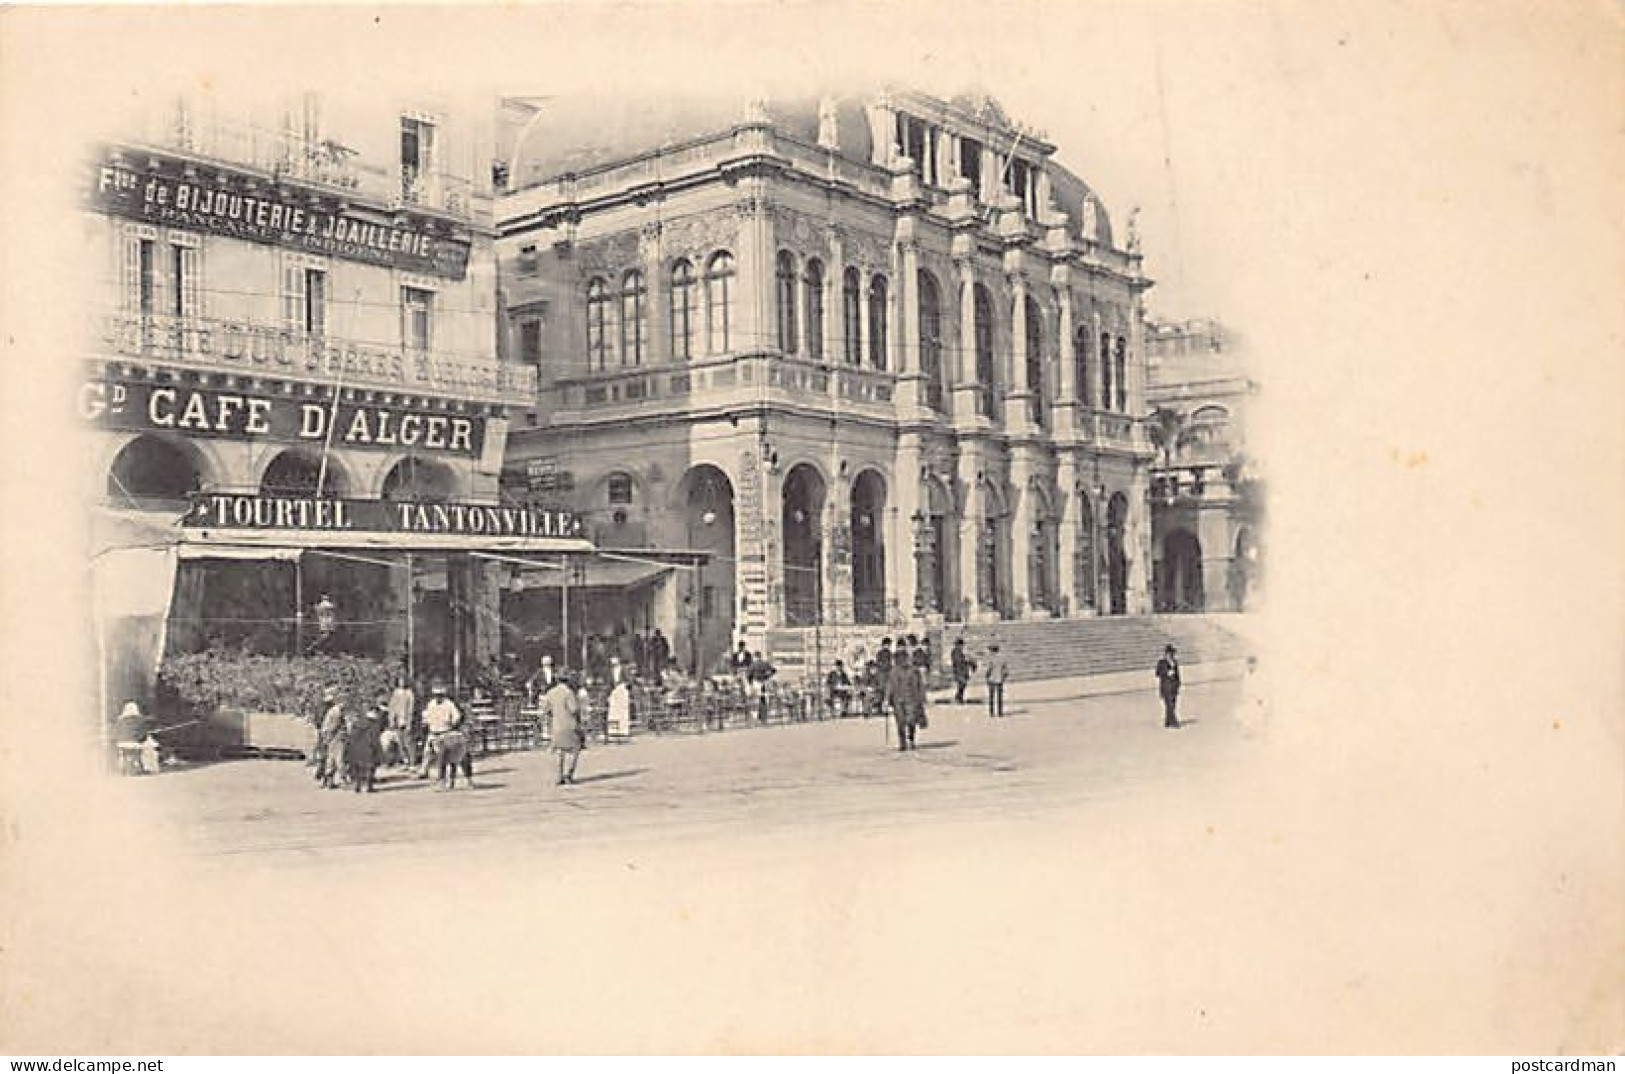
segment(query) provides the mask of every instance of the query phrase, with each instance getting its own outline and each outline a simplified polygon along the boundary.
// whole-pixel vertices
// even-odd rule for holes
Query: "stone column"
[[[1077,616],[1081,611],[1077,597],[1077,572],[1076,557],[1079,547],[1080,498],[1088,494],[1080,490],[1081,477],[1078,456],[1075,450],[1063,448],[1057,457],[1057,481],[1060,510],[1054,524],[1058,526],[1056,576],[1058,602],[1067,609],[1068,616]]]
[[[759,451],[759,422],[742,421],[730,450],[737,452],[737,466],[733,473],[735,532],[735,595],[738,630],[755,649],[760,647],[771,618],[767,557],[768,535],[765,523],[764,478]]]
[[[757,353],[764,349],[772,335],[772,306],[775,266],[770,220],[763,182],[758,179],[746,179],[740,183],[741,193],[737,208],[741,217],[729,337],[730,349],[736,353]]]
[[[1036,471],[1035,449],[1026,443],[1012,446],[1010,482],[1015,498],[1009,525],[1011,604],[1018,617],[1033,612],[1033,581],[1030,570],[1030,555],[1034,539],[1034,527],[1037,517],[1036,492],[1029,486]]]
[[[906,411],[925,406],[925,402],[920,372],[919,347],[918,245],[911,239],[898,244],[900,256],[896,258],[900,277],[896,288],[898,316],[892,337],[896,362],[893,367],[901,378],[898,386],[897,401],[900,410]]]
[[[850,624],[853,620],[853,520],[851,514],[852,481],[833,473],[827,488],[823,520],[823,573],[821,602],[824,622],[831,625]]]
[[[844,362],[844,310],[842,286],[844,271],[844,245],[835,229],[831,228],[828,240],[828,256],[825,266],[824,293],[823,348],[824,361],[831,366],[840,367]]]
[[[1126,609],[1129,614],[1143,615],[1150,613],[1153,607],[1150,573],[1153,552],[1151,526],[1149,514],[1149,490],[1148,467],[1135,462],[1128,490],[1128,511],[1124,542],[1125,552],[1129,559],[1126,587]]]
[[[958,539],[958,570],[962,617],[967,623],[982,619],[979,597],[980,581],[978,568],[981,516],[984,509],[983,494],[977,479],[984,464],[985,447],[981,440],[963,440],[960,446],[957,479],[962,498]]]
[[[1072,434],[1076,428],[1075,418],[1079,392],[1076,376],[1076,346],[1069,269],[1062,264],[1052,272],[1052,280],[1056,287],[1058,310],[1059,364],[1057,397],[1052,408],[1054,432],[1058,437]]]
[[[982,386],[977,381],[975,346],[975,274],[972,260],[967,257],[956,260],[959,275],[958,302],[960,341],[958,351],[959,368],[954,378],[954,413],[957,418],[970,418],[979,413],[977,398]]]
[[[899,438],[895,466],[889,479],[888,504],[894,521],[887,547],[887,593],[896,599],[898,610],[907,618],[921,612],[916,608],[917,588],[917,554],[914,515],[921,510],[921,493],[920,480],[922,456],[921,434],[914,432],[904,432]]]
[[[646,283],[645,298],[645,319],[646,331],[644,365],[667,364],[671,360],[670,281],[663,268],[663,244],[660,226],[652,223],[644,229],[640,236],[640,258]]]
[[[1033,394],[1027,382],[1026,292],[1026,279],[1023,272],[1017,270],[1008,272],[1011,308],[1011,340],[1009,366],[1006,375],[1007,386],[1004,427],[1013,433],[1027,433],[1034,429],[1029,407]]]
[[[859,348],[858,368],[872,368],[870,354],[871,324],[869,294],[871,281],[870,274],[861,266],[858,271],[858,292],[859,332],[858,338]]]

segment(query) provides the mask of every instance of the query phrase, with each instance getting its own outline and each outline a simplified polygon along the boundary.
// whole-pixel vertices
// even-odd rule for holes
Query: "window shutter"
[[[180,286],[180,310],[182,318],[193,319],[201,316],[199,271],[200,267],[199,249],[191,247],[178,247],[179,252]]]
[[[131,314],[141,312],[140,300],[141,278],[141,240],[134,235],[122,234],[119,239],[121,246],[121,303],[124,311]]]
[[[305,290],[305,277],[303,267],[297,264],[291,259],[286,259],[283,264],[284,328],[295,334],[302,334],[304,327]]]
[[[309,314],[307,325],[310,332],[315,335],[321,336],[326,334],[326,293],[327,277],[325,272],[310,270],[301,273],[301,279],[306,289]]]

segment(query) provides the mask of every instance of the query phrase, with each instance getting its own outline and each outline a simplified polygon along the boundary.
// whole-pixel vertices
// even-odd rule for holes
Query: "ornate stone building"
[[[709,666],[739,637],[755,647],[792,629],[922,629],[946,621],[1148,612],[1150,605],[1149,445],[1144,434],[1143,274],[1133,224],[1118,232],[1095,192],[1055,160],[1057,149],[984,97],[947,99],[889,90],[866,96],[745,104],[640,102],[621,111],[598,102],[504,101],[496,223],[506,353],[539,371],[538,409],[509,435],[508,491],[563,496],[590,520],[599,547],[703,550],[707,564],[679,579],[675,599],[636,614],[677,633],[679,657]]]
[[[1262,487],[1247,450],[1248,411],[1259,387],[1251,375],[1242,341],[1217,321],[1197,320],[1176,323],[1148,320],[1146,337],[1149,371],[1148,403],[1153,410],[1147,427],[1158,453],[1151,478],[1155,609],[1160,612],[1241,611],[1255,606],[1261,578]]]
[[[171,102],[108,133],[88,162],[83,234],[90,262],[101,270],[93,285],[80,405],[88,430],[98,519],[139,535],[134,541],[174,546],[197,493],[249,498],[345,501],[349,515],[385,503],[496,504],[510,408],[528,410],[535,398],[535,370],[498,361],[491,205],[492,118],[466,115],[433,98],[355,103],[299,93],[236,110],[206,97]],[[314,604],[328,594],[346,648],[392,658],[405,652],[412,629],[420,669],[453,671],[490,660],[500,646],[495,568],[426,554],[402,571],[397,556],[284,549],[219,551],[217,559],[181,562],[167,644],[170,649],[221,643],[277,652],[314,636]],[[272,519],[279,531],[307,539],[337,516],[330,505],[299,514],[287,507]],[[163,586],[154,606],[162,609],[172,590]]]

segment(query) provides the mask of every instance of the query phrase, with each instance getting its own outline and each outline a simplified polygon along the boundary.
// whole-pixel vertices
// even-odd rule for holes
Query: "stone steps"
[[[997,639],[1015,681],[1026,681],[1100,675],[1153,669],[1166,644],[1176,645],[1182,665],[1240,660],[1251,654],[1249,643],[1214,617],[1197,615],[1162,615],[1137,617],[1119,616],[946,625],[940,638],[933,638],[935,653],[943,665],[953,640],[962,636],[973,659],[984,669],[989,645]],[[813,670],[814,641],[811,629],[769,631],[766,649],[784,679],[797,679]],[[872,653],[882,636],[899,634],[894,628],[826,628],[822,633],[823,663],[826,669],[837,655],[847,659],[858,646]]]

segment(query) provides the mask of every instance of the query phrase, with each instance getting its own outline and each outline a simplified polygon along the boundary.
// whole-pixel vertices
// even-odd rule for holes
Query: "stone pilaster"
[[[985,445],[979,440],[961,441],[957,477],[963,498],[959,519],[958,548],[958,568],[961,609],[964,621],[975,621],[981,618],[981,581],[979,569],[979,555],[982,517],[986,509],[984,493],[977,479],[985,463]]]
[[[1012,447],[1010,483],[1015,498],[1009,533],[1010,557],[1010,573],[1012,604],[1024,614],[1033,611],[1034,580],[1031,575],[1030,561],[1039,506],[1036,493],[1030,485],[1036,473],[1036,449],[1027,444],[1017,444]]]
[[[975,292],[976,278],[972,260],[967,257],[956,260],[958,275],[959,349],[959,366],[954,377],[954,397],[953,412],[958,420],[970,419],[979,414],[978,398],[983,388],[977,378],[975,347]]]
[[[773,293],[776,266],[771,224],[763,181],[751,177],[740,182],[740,199],[736,207],[741,219],[740,225],[729,336],[730,350],[736,353],[750,353],[763,349],[773,337]]]
[[[1058,526],[1057,559],[1055,566],[1057,604],[1073,616],[1079,613],[1077,594],[1077,555],[1079,548],[1079,525],[1082,505],[1080,501],[1087,493],[1080,488],[1081,480],[1078,456],[1074,450],[1062,449],[1057,460],[1057,483],[1059,498],[1059,510],[1054,524]]]
[[[892,333],[896,363],[893,367],[900,376],[897,399],[900,409],[905,413],[925,406],[925,401],[920,366],[918,263],[918,246],[910,237],[898,243],[898,281],[895,290],[899,315]],[[899,223],[900,232],[906,223],[912,225],[911,220]]]
[[[916,432],[905,432],[900,436],[889,491],[890,527],[888,533],[886,570],[888,595],[894,595],[900,612],[906,616],[918,614],[916,603],[918,591],[915,515],[920,513],[922,505],[920,480],[922,457],[921,436]]]
[[[1010,432],[1018,434],[1032,432],[1035,427],[1029,407],[1034,395],[1027,381],[1027,284],[1024,272],[1018,269],[1007,272],[1010,295],[1010,332],[1009,363],[1005,372],[1005,382],[1008,386],[1003,424]]]
[[[644,358],[644,365],[663,364],[671,360],[671,323],[670,280],[664,269],[662,228],[657,222],[645,227],[640,234],[639,246],[641,266],[646,281],[645,300],[645,318],[646,332]]]
[[[848,624],[853,621],[853,544],[854,536],[851,502],[852,485],[850,480],[837,475],[832,477],[826,495],[823,517],[824,537],[822,609],[824,623],[833,625]]]

